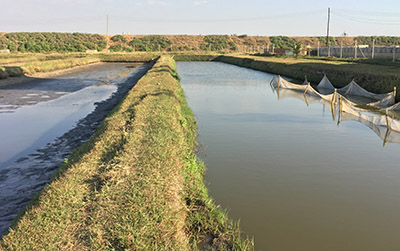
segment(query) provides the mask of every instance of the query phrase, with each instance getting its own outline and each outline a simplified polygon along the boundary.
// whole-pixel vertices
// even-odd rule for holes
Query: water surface
[[[230,217],[234,219],[240,219],[242,231],[254,237],[257,250],[400,250],[400,240],[398,236],[400,229],[400,144],[383,142],[370,128],[356,121],[342,121],[338,127],[329,109],[320,103],[307,104],[302,100],[290,97],[278,99],[269,86],[273,75],[239,67],[215,62],[178,62],[178,71],[188,102],[198,122],[199,141],[205,145],[206,180],[211,196],[224,208],[228,208]]]

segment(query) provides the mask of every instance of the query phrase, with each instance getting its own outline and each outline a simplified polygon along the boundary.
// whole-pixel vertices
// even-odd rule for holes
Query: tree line
[[[33,53],[46,52],[84,52],[87,50],[96,50],[100,51],[106,48],[107,41],[103,36],[96,34],[74,33],[59,33],[51,32],[47,33],[43,32],[16,32],[14,33],[7,33],[1,36],[0,37],[0,49],[8,49],[12,52],[29,52]]]
[[[98,34],[42,32],[17,32],[13,33],[7,33],[0,36],[0,49],[8,49],[12,52],[28,52],[32,53],[49,52],[84,52],[87,50],[94,50],[101,51],[105,49],[107,45],[106,37]],[[147,35],[139,38],[135,38],[128,40],[124,35],[115,35],[110,38],[110,45],[109,50],[113,52],[152,51],[184,51],[191,50],[218,51],[237,51],[239,46],[235,43],[231,36],[225,35],[208,35],[203,37],[203,41],[200,43],[199,48],[195,48],[189,44],[182,40],[173,44],[167,37],[160,35]],[[376,46],[392,46],[396,40],[400,42],[399,37],[379,36],[361,36],[353,38],[358,40],[358,44],[365,44],[372,45],[374,39]],[[266,43],[272,44],[275,48],[286,49],[296,49],[300,44],[293,38],[285,36],[270,36]],[[329,37],[329,46],[339,45],[340,37]],[[326,43],[326,37],[316,37],[323,47]],[[241,35],[237,38],[241,39],[245,45],[248,35]]]

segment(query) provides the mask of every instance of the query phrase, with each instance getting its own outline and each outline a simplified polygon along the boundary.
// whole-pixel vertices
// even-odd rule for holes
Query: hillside
[[[258,36],[236,35],[114,35],[108,37],[110,51],[114,52],[127,51],[125,52],[140,51],[219,51],[260,52],[264,49],[270,48],[285,49],[293,48],[296,43],[300,43],[304,47],[308,46],[315,47],[319,46],[324,47],[326,43],[326,37],[321,36],[317,37],[298,37],[276,36]],[[0,49],[8,49],[12,52],[29,52],[33,53],[44,52],[84,52],[88,50],[96,50],[100,51],[105,49],[107,44],[107,36],[95,34],[71,33],[40,33],[17,32],[15,33],[0,33]],[[360,36],[358,37],[330,37],[329,42],[331,46],[338,45],[349,46],[354,45],[356,38],[359,45],[364,44],[372,45],[373,38],[377,46],[391,46],[398,37],[371,37]]]

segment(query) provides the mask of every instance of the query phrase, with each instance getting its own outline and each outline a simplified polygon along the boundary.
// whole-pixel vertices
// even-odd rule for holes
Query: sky
[[[338,0],[334,1],[322,0],[315,1],[283,0],[187,0],[10,0],[0,0],[0,32],[75,32],[107,34],[107,14],[109,18],[109,35],[126,33],[135,34],[187,34],[191,35],[224,34],[241,34],[265,36],[277,35],[296,36],[323,36],[327,34],[328,6],[331,10],[330,21],[330,36],[340,36],[345,32],[348,36],[375,35],[400,36],[400,0],[382,0],[378,1],[358,0]]]

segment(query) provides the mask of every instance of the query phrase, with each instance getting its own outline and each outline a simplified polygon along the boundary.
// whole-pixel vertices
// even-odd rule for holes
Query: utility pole
[[[328,8],[328,14],[327,29],[327,34],[326,41],[326,45],[328,48],[328,52],[329,50],[329,36],[330,20],[330,8]]]
[[[108,52],[109,44],[109,17],[107,14],[107,36],[106,43],[107,41],[106,49]]]

